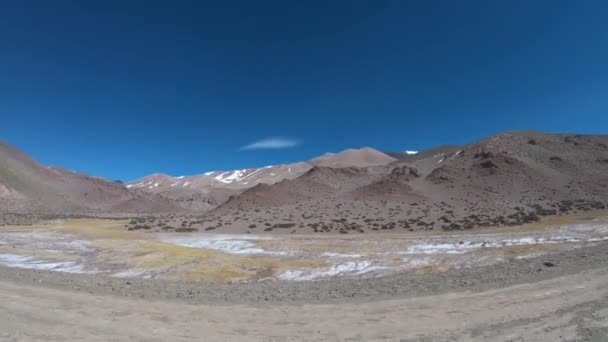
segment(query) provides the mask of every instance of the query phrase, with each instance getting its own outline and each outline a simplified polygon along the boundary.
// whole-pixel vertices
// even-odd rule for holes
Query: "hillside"
[[[248,189],[263,185],[273,184],[297,178],[304,175],[316,166],[330,166],[335,168],[352,167],[363,167],[373,165],[384,165],[397,160],[381,152],[370,148],[350,149],[337,153],[329,153],[309,161],[287,164],[266,166],[259,168],[249,168],[227,171],[214,171],[197,175],[173,177],[162,174],[153,174],[128,183],[126,187],[153,194],[160,194],[175,201],[181,206],[191,209],[202,211],[210,210],[225,202],[232,196],[236,196]]]
[[[604,208],[608,205],[608,136],[557,134],[547,134],[536,132],[509,132],[490,137],[455,150],[451,147],[440,153],[420,152],[423,157],[410,161],[395,161],[385,165],[343,168],[316,167],[296,178],[284,180],[275,184],[257,186],[235,196],[206,215],[200,227],[220,228],[226,231],[247,231],[251,225],[271,232],[277,224],[292,229],[278,231],[329,232],[425,230],[457,230],[488,226],[515,225],[536,221],[544,217]]]
[[[104,179],[70,171],[60,168],[41,165],[17,149],[4,142],[0,142],[0,203],[0,211],[23,212],[46,212],[69,213],[100,212],[174,212],[180,210],[173,202],[165,198],[127,189],[125,185],[119,182],[111,182]]]
[[[216,171],[194,176],[174,177],[162,174],[154,174],[130,183],[113,182],[60,168],[41,165],[20,151],[5,143],[0,143],[0,199],[2,212],[103,213],[126,213],[175,214],[167,223],[199,229],[244,232],[254,229],[272,231],[277,227],[291,228],[279,231],[322,232],[340,232],[438,230],[457,230],[488,226],[514,225],[536,221],[544,217],[604,208],[608,205],[608,136],[560,134],[521,131],[503,133],[463,146],[442,146],[399,158],[368,148],[325,155],[306,162],[229,171]],[[192,217],[184,224],[182,217],[186,213]]]

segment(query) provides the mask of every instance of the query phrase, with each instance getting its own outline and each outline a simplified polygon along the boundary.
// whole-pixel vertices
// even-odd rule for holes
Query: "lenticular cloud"
[[[263,139],[241,147],[241,150],[247,150],[270,149],[280,149],[291,148],[296,146],[300,144],[300,142],[294,139],[281,137],[273,137],[269,138]]]

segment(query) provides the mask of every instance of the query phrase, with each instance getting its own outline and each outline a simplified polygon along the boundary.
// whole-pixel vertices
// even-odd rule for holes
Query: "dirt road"
[[[455,293],[415,298],[407,298],[363,303],[348,303],[296,305],[263,304],[253,305],[194,305],[173,301],[149,301],[111,296],[88,294],[15,283],[0,280],[0,340],[13,341],[31,340],[60,341],[74,340],[85,341],[202,341],[372,341],[376,340],[419,341],[608,341],[608,269],[597,269],[540,282],[475,293]]]

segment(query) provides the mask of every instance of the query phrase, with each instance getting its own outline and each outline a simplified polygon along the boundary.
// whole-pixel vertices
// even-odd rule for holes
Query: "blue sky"
[[[608,133],[608,2],[604,1],[341,1],[49,1],[8,1],[0,3],[0,137],[43,162],[114,179],[130,180],[155,172],[183,175],[304,160],[328,151],[367,146],[390,151],[421,149],[439,144],[464,143],[504,130],[533,129],[553,132]]]

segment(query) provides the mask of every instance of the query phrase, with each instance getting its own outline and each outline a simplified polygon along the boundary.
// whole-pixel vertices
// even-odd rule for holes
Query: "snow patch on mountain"
[[[224,172],[219,175],[215,177],[215,179],[221,182],[228,184],[235,182],[237,182],[241,180],[247,171],[247,169],[243,169],[241,170],[237,170],[230,172]]]

